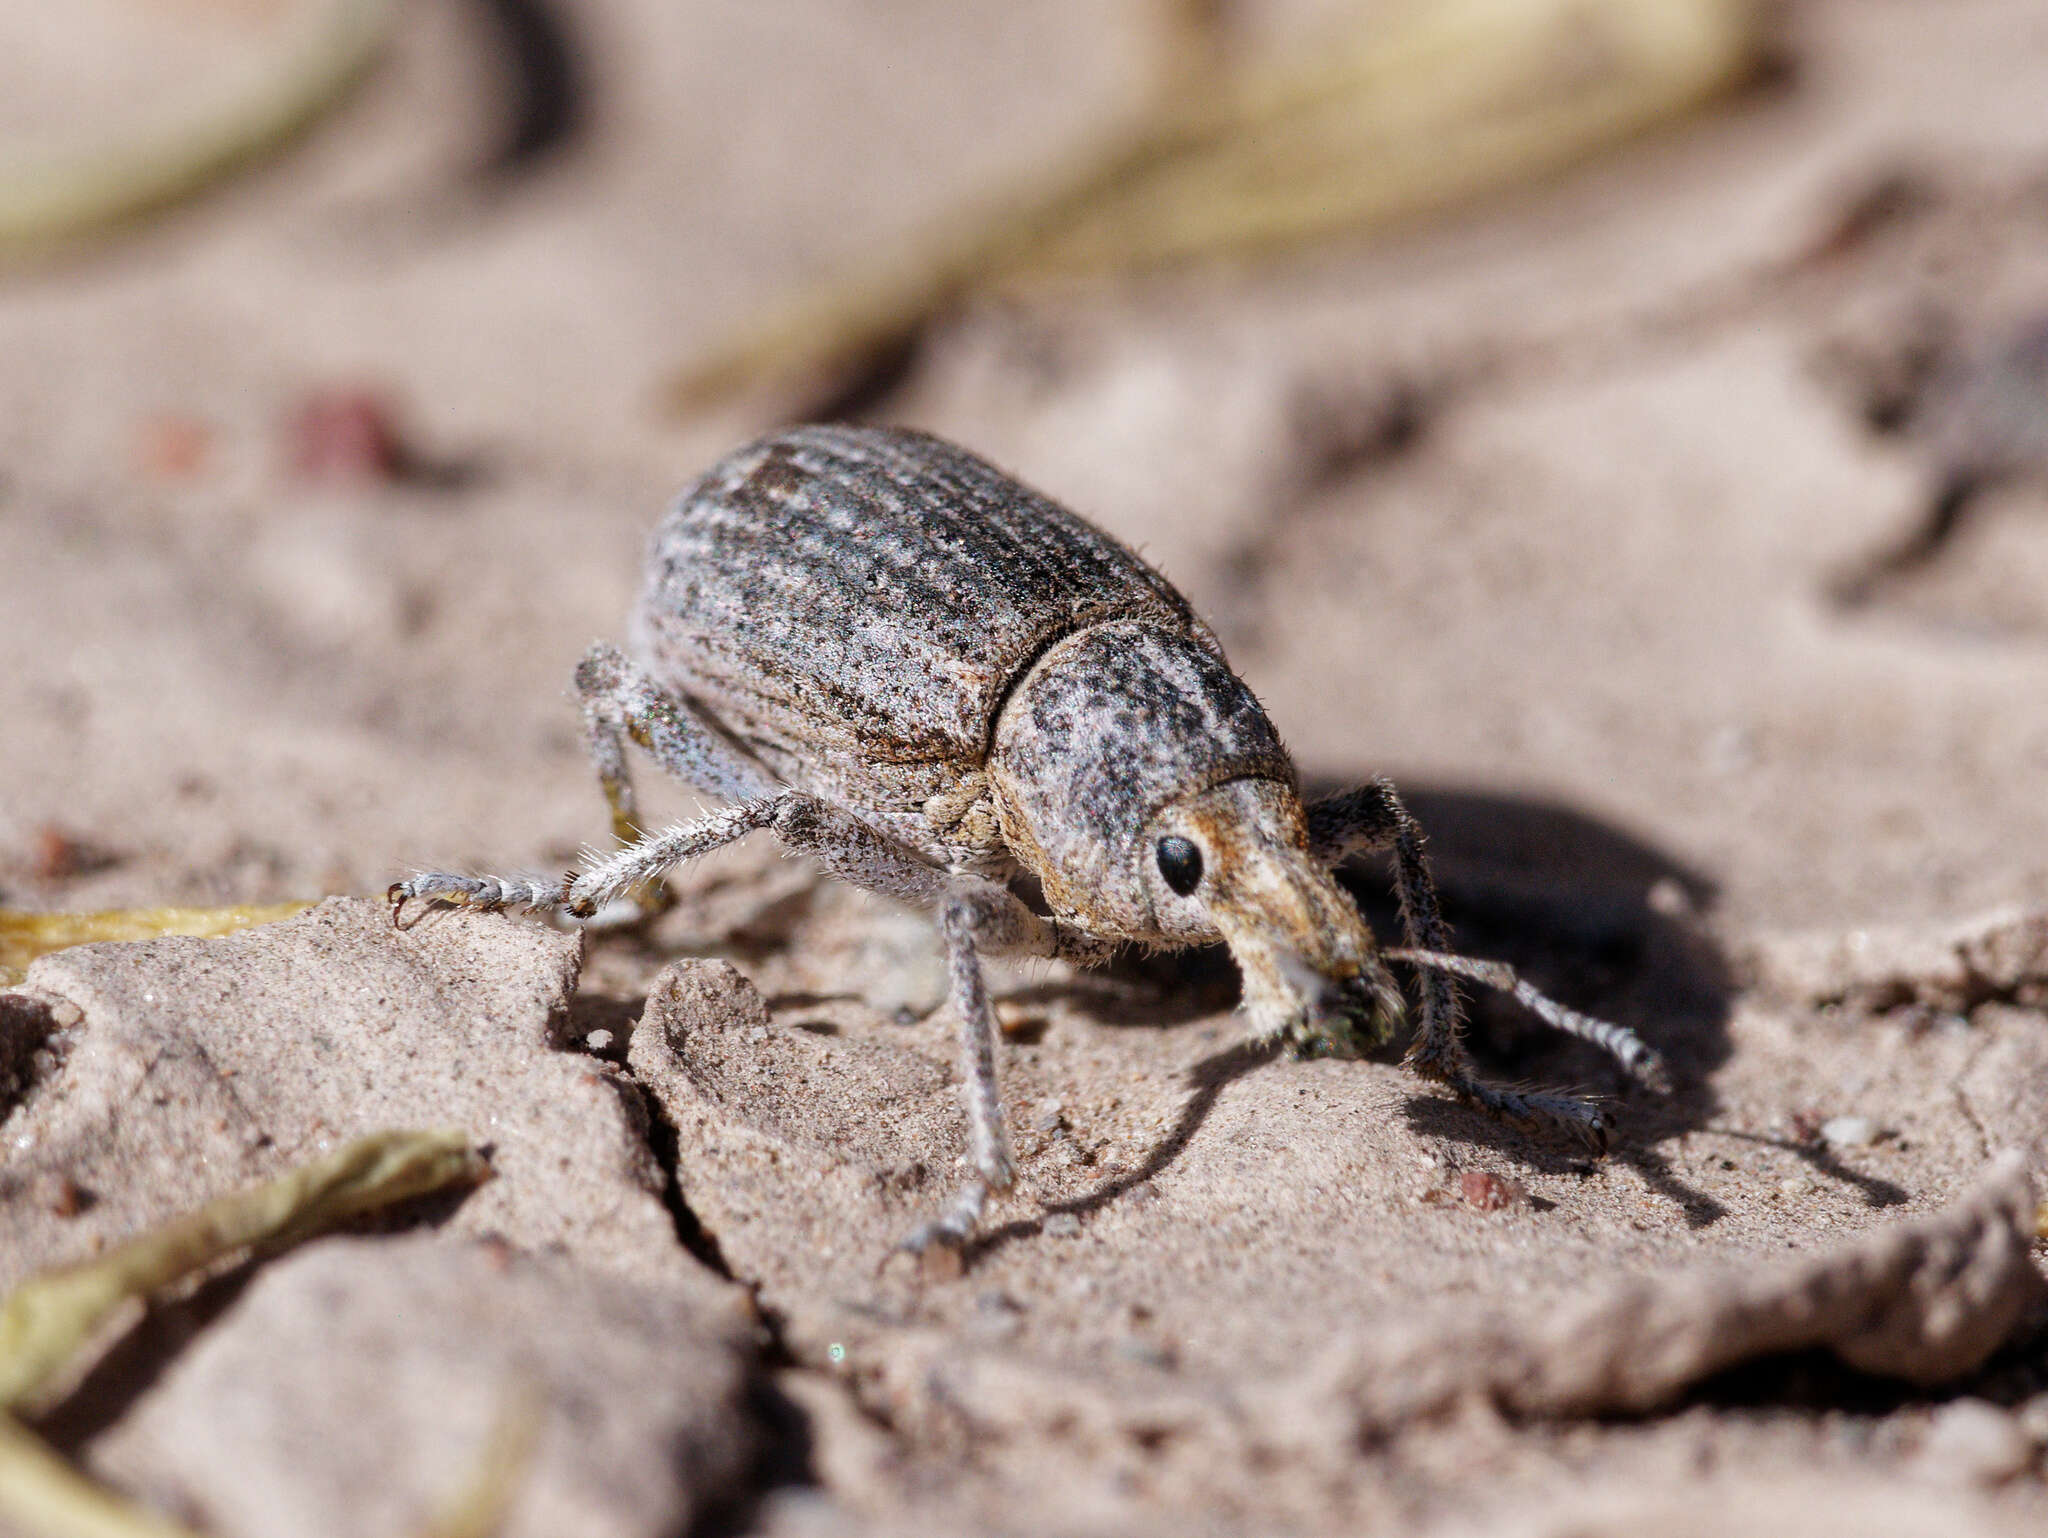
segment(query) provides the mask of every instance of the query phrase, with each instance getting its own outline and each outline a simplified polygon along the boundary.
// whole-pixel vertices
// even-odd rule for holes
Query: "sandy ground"
[[[333,1240],[169,1309],[40,1425],[94,1471],[219,1533],[408,1531],[455,1482],[507,1394],[545,1406],[516,1532],[1275,1531],[2038,1532],[2048,1411],[2028,1170],[2048,1158],[2048,363],[2048,17],[2026,0],[1817,0],[1788,9],[1782,70],[1712,116],[1480,212],[1271,266],[980,306],[937,332],[873,414],[958,438],[1141,546],[1212,620],[1312,778],[1393,774],[1425,821],[1460,939],[1664,1049],[1679,1087],[1662,1101],[1487,1000],[1474,1035],[1492,1071],[1614,1095],[1617,1148],[1600,1162],[1486,1124],[1383,1059],[1278,1061],[1239,1051],[1227,968],[1000,972],[1019,1182],[963,1279],[919,1288],[874,1263],[941,1190],[961,1148],[939,953],[927,925],[751,846],[705,862],[647,936],[571,940],[523,920],[444,915],[402,934],[361,899],[238,938],[73,952],[44,960],[0,1019],[0,1283],[70,1258],[372,1127],[455,1121],[494,1147],[500,1179],[405,1233]],[[567,687],[582,648],[619,631],[647,528],[676,486],[765,423],[735,410],[674,424],[653,409],[658,381],[759,303],[1078,143],[1129,106],[1146,61],[1140,13],[1101,6],[591,4],[567,12],[589,87],[577,130],[550,157],[487,174],[503,113],[477,12],[421,5],[368,88],[292,157],[117,245],[0,280],[0,903],[62,909],[374,893],[412,867],[558,871],[605,830]],[[102,6],[35,42],[115,58],[95,75],[0,62],[10,131],[107,117],[263,22],[261,8]],[[410,470],[350,480],[304,469],[306,402],[366,388],[395,404]],[[1898,560],[1959,476],[1983,484],[1950,529]],[[656,816],[693,811],[688,791],[649,787]],[[1383,872],[1359,887],[1384,928]]]

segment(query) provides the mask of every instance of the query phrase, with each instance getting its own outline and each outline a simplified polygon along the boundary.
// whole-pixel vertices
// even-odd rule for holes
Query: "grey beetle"
[[[1223,940],[1238,963],[1253,1031],[1305,1047],[1389,1031],[1405,1010],[1384,958],[1416,965],[1421,1008],[1411,1067],[1520,1129],[1554,1124],[1604,1147],[1607,1115],[1582,1099],[1496,1087],[1477,1076],[1462,1045],[1454,973],[1509,990],[1553,1025],[1606,1047],[1640,1080],[1660,1084],[1662,1061],[1625,1028],[1565,1010],[1498,965],[1451,955],[1417,827],[1386,780],[1303,805],[1296,770],[1267,716],[1184,597],[1134,554],[1087,523],[961,449],[914,431],[807,426],[736,451],[685,492],[656,530],[631,628],[631,656],[599,644],[575,673],[589,740],[621,847],[555,883],[421,873],[390,888],[395,914],[409,898],[591,915],[651,891],[663,870],[765,828],[854,885],[935,913],[947,944],[952,996],[961,1020],[970,1176],[937,1217],[908,1235],[903,1249],[962,1245],[1013,1172],[995,1078],[996,1029],[978,957],[1012,953],[1098,964],[1120,944],[1174,948]],[[700,820],[641,836],[623,754],[629,736],[672,775],[731,804]],[[1382,950],[1331,868],[1352,851],[1392,848],[1408,949]],[[1048,913],[1028,907],[1009,883],[1034,876]]]

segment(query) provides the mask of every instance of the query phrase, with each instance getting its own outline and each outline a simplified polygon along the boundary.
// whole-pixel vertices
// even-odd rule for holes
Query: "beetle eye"
[[[1203,873],[1203,860],[1199,848],[1189,840],[1176,835],[1160,839],[1156,847],[1156,857],[1161,874],[1169,887],[1178,895],[1189,896],[1200,883]]]

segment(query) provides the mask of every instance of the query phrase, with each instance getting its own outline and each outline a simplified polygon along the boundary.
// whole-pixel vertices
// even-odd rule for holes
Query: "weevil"
[[[1171,949],[1224,941],[1236,960],[1252,1032],[1305,1049],[1387,1035],[1407,1011],[1387,960],[1414,966],[1421,1010],[1408,1064],[1518,1129],[1555,1126],[1604,1149],[1610,1118],[1595,1102],[1487,1083],[1465,1053],[1455,975],[1509,990],[1550,1024],[1602,1046],[1639,1080],[1660,1083],[1661,1058],[1626,1028],[1576,1013],[1536,992],[1503,965],[1453,955],[1417,825],[1387,780],[1304,803],[1298,772],[1266,714],[1186,598],[1138,556],[1087,522],[962,449],[915,431],[831,426],[789,429],[731,454],[683,493],[654,532],[625,651],[599,643],[581,661],[574,679],[618,847],[554,882],[423,872],[390,887],[395,918],[409,899],[592,915],[652,890],[667,869],[763,829],[854,885],[933,913],[946,943],[951,1000],[959,1016],[969,1175],[943,1207],[901,1242],[911,1252],[963,1245],[1014,1172],[998,1094],[995,1024],[980,958],[1016,954],[1098,965],[1123,944]],[[728,803],[703,818],[642,836],[624,756],[629,739],[675,777]],[[1332,868],[1353,852],[1391,849],[1406,947],[1381,948]],[[1033,877],[1043,902],[1032,906],[1012,886]]]

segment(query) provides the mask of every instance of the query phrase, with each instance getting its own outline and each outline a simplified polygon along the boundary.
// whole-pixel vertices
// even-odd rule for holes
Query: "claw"
[[[392,883],[387,889],[386,898],[392,909],[392,919],[394,930],[402,927],[401,921],[403,909],[407,896],[406,889],[407,883],[402,881]]]
[[[595,903],[586,898],[578,898],[564,903],[562,911],[570,917],[580,920],[587,920],[593,917],[597,911]],[[572,868],[563,875],[562,882],[562,889],[565,896],[573,890],[575,881],[581,873],[578,869]]]
[[[1591,1120],[1582,1124],[1583,1137],[1597,1158],[1605,1158],[1610,1150],[1610,1138],[1614,1124],[1612,1116],[1600,1112]]]
[[[1572,1102],[1571,1114],[1557,1108],[1550,1108],[1539,1112],[1524,1130],[1534,1134],[1561,1132],[1580,1144],[1596,1158],[1605,1158],[1610,1150],[1610,1139],[1616,1123],[1613,1116],[1605,1110],[1579,1102]]]
[[[953,1280],[965,1271],[966,1251],[983,1211],[989,1188],[983,1179],[974,1179],[965,1184],[939,1216],[912,1229],[883,1260],[884,1267],[895,1254],[909,1254],[917,1259],[923,1277],[929,1280]],[[1007,1186],[1010,1178],[1005,1158],[999,1173],[1000,1185]]]
[[[942,1222],[923,1223],[903,1237],[883,1258],[877,1270],[882,1271],[899,1255],[909,1255],[922,1281],[949,1281],[957,1279],[964,1273],[966,1236],[949,1231]]]

